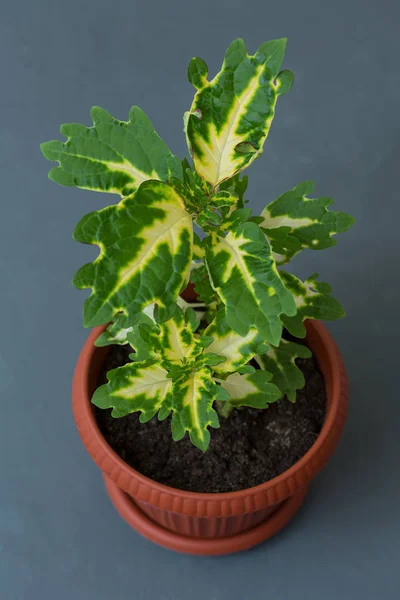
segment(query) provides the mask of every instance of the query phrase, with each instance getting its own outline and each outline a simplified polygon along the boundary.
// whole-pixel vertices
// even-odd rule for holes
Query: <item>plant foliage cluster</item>
[[[84,325],[90,327],[108,324],[96,344],[131,344],[133,361],[108,373],[109,383],[96,389],[92,402],[100,408],[111,408],[114,418],[138,411],[143,423],[157,415],[161,420],[171,416],[173,439],[180,440],[187,432],[195,446],[206,451],[210,440],[209,427],[219,427],[219,416],[243,405],[262,409],[284,396],[295,402],[296,391],[304,385],[304,377],[294,361],[311,355],[307,347],[282,338],[283,327],[299,339],[305,336],[304,319],[336,319],[344,315],[341,305],[332,297],[330,286],[312,275],[303,281],[285,270],[285,265],[303,249],[319,250],[335,245],[334,235],[347,230],[354,220],[345,213],[330,211],[331,198],[312,198],[313,182],[305,181],[268,204],[259,216],[253,216],[245,198],[248,178],[240,173],[261,155],[280,96],[290,91],[294,74],[281,68],[287,42],[284,38],[263,43],[254,55],[249,55],[241,38],[229,45],[220,72],[209,81],[207,65],[199,57],[191,60],[187,74],[196,91],[191,108],[184,114],[184,128],[191,161],[177,159],[158,135],[148,117],[136,105],[131,109],[128,122],[119,121],[99,106],[91,109],[92,128],[77,124],[63,124],[60,132],[68,139],[41,144],[44,157],[59,164],[49,172],[49,178],[62,185],[117,194],[117,203],[84,216],[74,231],[74,240],[99,247],[98,257],[78,270],[72,283],[79,289],[90,288],[91,294],[84,304]],[[197,304],[190,306],[179,297],[190,281],[197,292]],[[194,233],[194,223],[204,232],[202,239]]]

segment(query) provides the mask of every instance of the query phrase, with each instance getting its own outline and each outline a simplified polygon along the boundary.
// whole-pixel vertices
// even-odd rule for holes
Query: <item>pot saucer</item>
[[[138,508],[133,499],[106,476],[104,476],[105,486],[113,504],[120,516],[134,529],[146,538],[163,547],[179,552],[196,555],[225,555],[249,549],[271,537],[284,528],[301,506],[307,491],[307,487],[303,488],[284,502],[270,517],[252,529],[233,536],[220,538],[197,538],[184,536],[168,530],[153,521]]]

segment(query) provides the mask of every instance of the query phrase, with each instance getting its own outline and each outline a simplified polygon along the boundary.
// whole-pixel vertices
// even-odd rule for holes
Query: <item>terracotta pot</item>
[[[88,452],[103,472],[108,492],[116,508],[129,524],[149,539],[171,549],[196,554],[227,554],[252,547],[275,533],[287,523],[299,508],[307,490],[308,484],[327,462],[338,442],[342,432],[347,412],[348,387],[344,365],[337,347],[324,325],[320,322],[310,321],[306,323],[308,343],[317,359],[325,380],[328,401],[326,418],[320,434],[312,447],[295,465],[277,477],[257,486],[236,492],[220,493],[196,493],[175,489],[151,480],[128,465],[112,450],[99,430],[94,415],[91,399],[107,348],[96,348],[93,343],[105,327],[95,328],[89,336],[78,359],[73,382],[73,411],[79,433]]]

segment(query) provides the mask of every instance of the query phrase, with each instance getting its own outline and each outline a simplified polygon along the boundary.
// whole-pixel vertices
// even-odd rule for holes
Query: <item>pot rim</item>
[[[342,358],[336,345],[329,332],[321,322],[308,320],[305,324],[307,332],[307,340],[318,362],[324,377],[328,401],[327,412],[320,434],[309,450],[291,467],[276,477],[256,486],[237,491],[210,493],[188,491],[177,489],[150,479],[126,463],[108,444],[98,427],[91,402],[89,374],[93,368],[95,359],[104,349],[94,346],[94,342],[107,325],[100,326],[93,329],[88,337],[80,354],[74,374],[72,394],[73,398],[73,410],[76,423],[85,446],[98,466],[125,491],[140,500],[166,508],[166,503],[173,512],[187,512],[201,516],[215,515],[217,503],[223,513],[236,514],[260,509],[265,506],[265,495],[269,504],[275,504],[290,496],[300,487],[307,484],[325,464],[337,443],[342,431],[347,412],[347,378]]]

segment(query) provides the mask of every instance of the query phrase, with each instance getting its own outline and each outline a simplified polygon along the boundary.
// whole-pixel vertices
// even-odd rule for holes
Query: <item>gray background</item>
[[[399,479],[398,475],[400,404],[397,397],[399,281],[398,277],[399,77],[399,3],[387,0],[300,0],[152,1],[118,0],[12,1],[0,8],[0,28],[1,314],[0,377],[2,393],[1,425],[0,597],[5,600],[201,599],[270,598],[307,600],[398,598],[399,538]],[[70,286],[71,275],[96,252],[72,242],[71,233],[80,216],[113,200],[111,196],[59,187],[46,179],[50,164],[40,156],[39,142],[57,138],[60,122],[90,123],[89,108],[97,103],[124,120],[132,103],[143,107],[176,155],[186,154],[181,118],[194,93],[186,78],[187,63],[193,55],[201,55],[215,74],[229,41],[240,35],[253,53],[264,40],[284,36],[290,38],[284,67],[294,70],[296,81],[292,92],[281,99],[263,157],[247,171],[251,178],[249,194],[255,210],[304,179],[316,179],[316,193],[336,198],[336,208],[349,211],[358,219],[352,231],[338,238],[338,246],[322,253],[303,253],[292,266],[300,277],[319,271],[349,312],[346,320],[329,325],[344,355],[352,385],[348,426],[335,456],[313,486],[307,502],[292,524],[276,538],[248,553],[218,559],[189,557],[169,552],[141,538],[117,516],[104,491],[99,471],[87,456],[75,430],[70,407],[70,387],[75,361],[87,335],[81,324],[81,305],[85,295]]]

